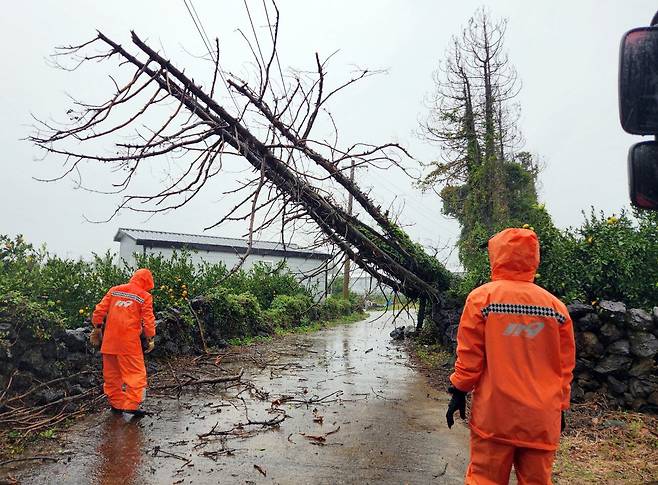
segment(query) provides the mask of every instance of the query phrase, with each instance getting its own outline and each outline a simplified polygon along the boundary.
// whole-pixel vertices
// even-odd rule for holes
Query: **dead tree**
[[[85,63],[117,59],[120,66],[131,68],[131,74],[121,83],[111,77],[115,91],[107,101],[96,105],[76,101],[68,112],[70,123],[61,124],[39,120],[31,140],[48,153],[66,157],[66,170],[56,180],[78,171],[83,161],[107,164],[125,172],[125,177],[114,187],[117,192],[127,191],[146,160],[175,155],[184,169],[157,193],[142,195],[125,195],[118,209],[155,213],[178,208],[192,200],[209,181],[222,171],[224,156],[239,156],[252,165],[254,176],[239,189],[240,202],[210,227],[232,220],[247,220],[249,247],[256,232],[280,224],[281,243],[286,244],[285,233],[291,228],[313,226],[319,229],[314,236],[316,246],[332,244],[378,281],[414,300],[422,299],[440,307],[443,293],[448,288],[449,276],[444,267],[416,244],[342,169],[353,161],[355,165],[385,168],[400,166],[408,154],[400,145],[391,143],[380,145],[358,144],[345,148],[339,148],[337,127],[333,142],[312,138],[312,130],[321,114],[334,123],[325,107],[327,101],[344,89],[373,73],[363,69],[335,88],[327,87],[326,62],[315,56],[316,72],[284,74],[280,67],[277,48],[279,22],[277,9],[276,21],[269,27],[271,50],[266,57],[254,29],[254,41],[244,37],[252,52],[257,76],[255,85],[222,70],[217,40],[208,54],[214,66],[210,90],[205,89],[132,32],[132,52],[100,32],[88,43],[59,49],[57,55],[76,59],[76,67]],[[349,214],[336,199],[332,186],[349,191],[362,213],[361,217]],[[232,107],[223,106],[214,98],[220,84],[231,94]],[[114,155],[103,155],[97,148],[99,141],[112,141]],[[160,121],[154,128],[151,119],[157,116]]]

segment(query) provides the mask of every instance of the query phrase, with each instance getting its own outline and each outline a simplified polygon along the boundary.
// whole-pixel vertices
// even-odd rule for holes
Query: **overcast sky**
[[[522,108],[521,129],[525,138],[525,149],[539,156],[547,166],[540,178],[540,196],[560,228],[581,223],[581,211],[593,206],[609,214],[627,206],[626,154],[629,146],[640,139],[625,134],[619,126],[617,104],[617,69],[619,41],[625,30],[647,24],[656,10],[655,0],[560,0],[532,2],[520,0],[480,1],[337,1],[327,2],[280,0],[281,22],[280,54],[283,65],[311,69],[316,51],[324,58],[339,48],[329,67],[331,83],[345,79],[354,65],[389,69],[386,75],[374,77],[342,95],[331,107],[345,141],[400,142],[418,159],[426,162],[438,157],[438,149],[413,136],[419,120],[427,114],[422,100],[432,89],[432,72],[436,69],[450,40],[480,5],[486,5],[494,16],[508,18],[507,49],[524,85],[519,98]],[[190,66],[198,77],[210,72],[191,55],[203,53],[204,47],[182,1],[41,1],[8,2],[0,19],[0,57],[2,61],[0,127],[1,162],[0,195],[0,234],[22,234],[36,244],[46,243],[51,250],[63,256],[77,257],[118,247],[111,240],[118,227],[140,227],[160,230],[199,233],[229,207],[220,192],[234,185],[248,165],[236,166],[188,208],[149,219],[133,213],[123,213],[106,224],[90,224],[84,218],[103,219],[111,214],[119,199],[77,190],[72,180],[43,184],[32,179],[55,174],[63,161],[51,157],[38,162],[39,152],[23,138],[30,134],[31,114],[61,119],[69,105],[67,91],[82,99],[98,101],[109,94],[106,75],[117,67],[113,62],[94,70],[67,73],[51,68],[46,61],[56,45],[85,42],[99,29],[127,47],[131,28],[180,66]],[[455,243],[459,226],[440,214],[440,201],[435,194],[421,194],[397,173],[383,172],[358,174],[359,182],[373,190],[373,197],[385,205],[397,199],[412,236],[426,245],[439,246]],[[222,61],[239,70],[250,58],[235,28],[249,28],[243,0],[193,1],[210,36],[220,38]],[[211,234],[239,237],[245,228],[233,224]],[[264,25],[261,1],[250,2],[257,25]],[[103,185],[104,171],[91,167],[88,175]],[[150,183],[155,187],[160,179],[154,174]]]

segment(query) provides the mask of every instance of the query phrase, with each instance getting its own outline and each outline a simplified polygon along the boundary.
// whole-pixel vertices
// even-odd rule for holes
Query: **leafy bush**
[[[255,296],[248,292],[236,294],[231,292],[228,288],[220,287],[205,296],[204,314],[202,315],[206,323],[206,330],[213,339],[227,339],[235,337],[242,337],[255,334],[262,330],[263,315],[258,301]]]
[[[258,300],[262,308],[270,308],[275,300],[280,296],[285,295],[289,296],[302,295],[310,297],[308,290],[289,272],[285,263],[280,263],[272,268],[260,263],[256,263],[246,274],[245,283],[245,290],[253,294]],[[237,286],[228,280],[227,284],[230,288]]]
[[[350,306],[350,313],[353,312],[360,313],[365,311],[366,300],[364,295],[360,295],[356,293],[350,292],[349,298]]]
[[[14,291],[6,293],[0,294],[0,324],[9,324],[12,332],[19,336],[28,334],[43,339],[50,339],[53,333],[58,330],[64,328],[64,323],[60,317],[54,313],[50,311],[43,305],[30,299],[24,295]],[[0,332],[0,340],[5,338],[10,334],[6,329]]]
[[[191,305],[200,296],[198,311],[210,336],[215,339],[226,339],[255,335],[271,329],[267,326],[297,326],[321,319],[332,319],[362,308],[362,298],[352,295],[349,301],[331,297],[324,303],[315,305],[308,290],[287,270],[284,262],[273,268],[257,263],[248,271],[241,270],[231,274],[223,264],[193,263],[191,252],[183,250],[167,258],[160,255],[136,255],[136,266],[149,268],[154,275],[155,287],[152,292],[156,312],[171,311],[195,333],[196,324]],[[86,325],[95,305],[111,287],[126,282],[136,268],[115,265],[113,254],[94,255],[90,261],[65,259],[49,254],[45,248],[36,249],[20,236],[13,239],[0,235],[0,294],[21,298],[21,305],[46,312],[48,318],[28,313],[35,322],[55,321],[70,328]]]
[[[112,261],[112,256],[109,252],[102,256],[94,254],[91,261],[64,259],[48,254],[45,248],[36,249],[30,244],[24,241],[20,235],[13,239],[0,234],[0,292],[16,291],[33,301],[37,301],[48,310],[58,315],[70,328],[82,325],[85,318],[89,317],[94,306],[110,287],[125,281],[127,277],[126,270],[115,266]]]
[[[348,315],[352,310],[352,303],[348,300],[341,298],[343,297],[330,296],[323,301],[320,307],[319,313],[322,320],[329,320]]]
[[[309,323],[313,319],[311,312],[313,305],[312,299],[306,295],[278,295],[273,300],[267,314],[268,321],[275,326],[286,327],[294,327]]]
[[[167,258],[160,254],[135,255],[137,268],[148,268],[154,276],[155,287],[151,293],[153,297],[155,311],[161,310],[169,306],[186,307],[188,298],[209,292],[214,286],[212,279],[217,278],[215,283],[227,274],[224,264],[197,266],[192,262],[190,251],[174,251],[171,257]]]
[[[578,300],[589,302],[605,299],[623,301],[632,306],[650,308],[658,305],[658,218],[658,213],[644,212],[635,212],[633,217],[624,211],[618,216],[607,216],[592,209],[589,215],[584,214],[584,223],[579,227],[562,230],[556,228],[543,205],[535,205],[524,226],[535,230],[540,241],[541,260],[536,279],[537,283],[567,302]],[[479,257],[472,260],[472,265],[464,276],[454,288],[454,292],[463,299],[470,290],[490,279],[490,269],[486,250],[481,250]]]
[[[540,242],[547,247],[542,250],[543,261],[540,267],[537,283],[567,300],[595,301],[603,299],[625,301],[628,305],[648,308],[658,305],[658,218],[658,213],[636,212],[634,218],[622,210],[620,215],[607,217],[601,212],[597,214],[593,208],[588,216],[584,214],[584,222],[580,227],[557,233],[553,231],[542,234],[543,229],[538,230]]]

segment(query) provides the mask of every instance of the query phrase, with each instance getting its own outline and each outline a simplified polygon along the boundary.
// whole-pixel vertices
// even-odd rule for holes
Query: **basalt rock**
[[[635,332],[630,335],[630,351],[635,356],[644,358],[654,356],[658,351],[658,338],[653,334],[645,332]]]
[[[616,302],[604,300],[599,303],[598,307],[600,313],[603,318],[612,320],[618,322],[625,322],[626,313],[627,309],[625,304],[621,302]]]
[[[607,351],[612,354],[625,355],[630,355],[630,344],[628,340],[619,340],[615,342],[608,346]]]
[[[575,302],[567,305],[567,309],[571,317],[574,321],[580,319],[588,314],[594,313],[594,308],[592,305],[586,304],[579,302]]]
[[[595,333],[591,332],[584,332],[576,334],[576,343],[579,350],[580,350],[579,355],[586,357],[594,357],[600,355],[604,351],[604,347]]]
[[[69,352],[85,352],[91,328],[88,329],[84,328],[78,328],[73,330],[69,329],[64,330],[59,336]]]
[[[604,337],[607,342],[613,342],[623,337],[624,333],[620,327],[616,323],[609,321],[605,323],[600,327],[600,334]]]
[[[620,395],[627,391],[628,386],[624,381],[619,380],[612,376],[608,376],[607,379],[608,384],[608,388],[614,393]]]
[[[611,354],[607,356],[602,360],[599,363],[594,369],[594,371],[600,374],[605,374],[618,373],[623,371],[627,371],[631,367],[632,359],[628,356]]]
[[[652,357],[648,357],[639,360],[635,362],[629,371],[629,375],[634,377],[638,377],[648,375],[655,374],[657,369],[656,370],[655,359]]]
[[[626,314],[625,318],[626,324],[632,331],[650,331],[653,327],[654,324],[652,316],[647,312],[641,309],[630,309]]]
[[[593,330],[597,331],[601,325],[601,321],[599,316],[595,313],[588,313],[581,318],[574,320],[574,327],[576,331],[589,331]]]
[[[406,327],[402,326],[396,328],[389,333],[390,337],[394,340],[400,340],[404,339],[404,332],[405,328]]]

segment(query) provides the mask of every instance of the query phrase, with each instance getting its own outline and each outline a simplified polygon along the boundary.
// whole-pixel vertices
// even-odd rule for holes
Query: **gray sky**
[[[525,138],[525,149],[538,155],[547,165],[540,179],[540,197],[560,228],[581,223],[581,211],[593,206],[609,214],[627,206],[626,154],[629,146],[640,139],[625,134],[619,127],[617,105],[617,68],[619,40],[625,30],[647,24],[656,10],[655,0],[595,0],[532,2],[519,0],[442,2],[436,1],[342,1],[324,2],[281,0],[281,58],[283,65],[312,69],[315,51],[325,57],[340,48],[329,67],[330,81],[336,83],[348,77],[352,67],[387,68],[388,74],[371,78],[343,94],[330,108],[337,119],[345,145],[353,141],[381,142],[396,141],[406,145],[415,157],[426,162],[438,156],[438,149],[413,136],[420,117],[427,115],[422,100],[432,89],[432,75],[452,37],[482,3],[497,17],[508,17],[507,49],[524,85],[519,98],[522,108],[521,129]],[[72,180],[50,183],[35,182],[32,178],[56,175],[62,161],[52,157],[38,162],[39,151],[22,139],[30,133],[30,113],[61,119],[68,107],[67,92],[87,101],[100,101],[109,94],[106,74],[116,67],[114,63],[66,74],[47,65],[46,59],[57,45],[80,43],[92,37],[96,28],[128,47],[130,28],[198,79],[210,76],[210,67],[191,57],[205,50],[182,1],[43,1],[10,2],[0,20],[0,57],[3,63],[0,132],[2,174],[0,189],[0,234],[23,234],[35,244],[45,243],[57,254],[75,257],[116,247],[111,238],[119,226],[197,233],[220,217],[231,204],[220,193],[246,176],[247,163],[237,162],[194,203],[178,211],[148,219],[143,215],[125,212],[106,224],[91,224],[83,218],[103,219],[110,215],[120,199],[77,190]],[[418,193],[401,175],[392,172],[358,173],[359,180],[383,206],[395,200],[414,239],[438,247],[456,241],[458,225],[441,215],[438,196]],[[220,37],[222,62],[239,72],[251,56],[234,29],[248,26],[243,0],[194,1],[210,37]],[[88,167],[85,179],[107,189],[107,173],[98,167]],[[145,188],[154,187],[163,176],[163,167],[155,167],[140,184]],[[212,232],[218,235],[239,236],[245,228],[235,224]],[[261,2],[250,2],[257,25],[264,25]],[[220,95],[220,100],[230,109],[230,99]]]

